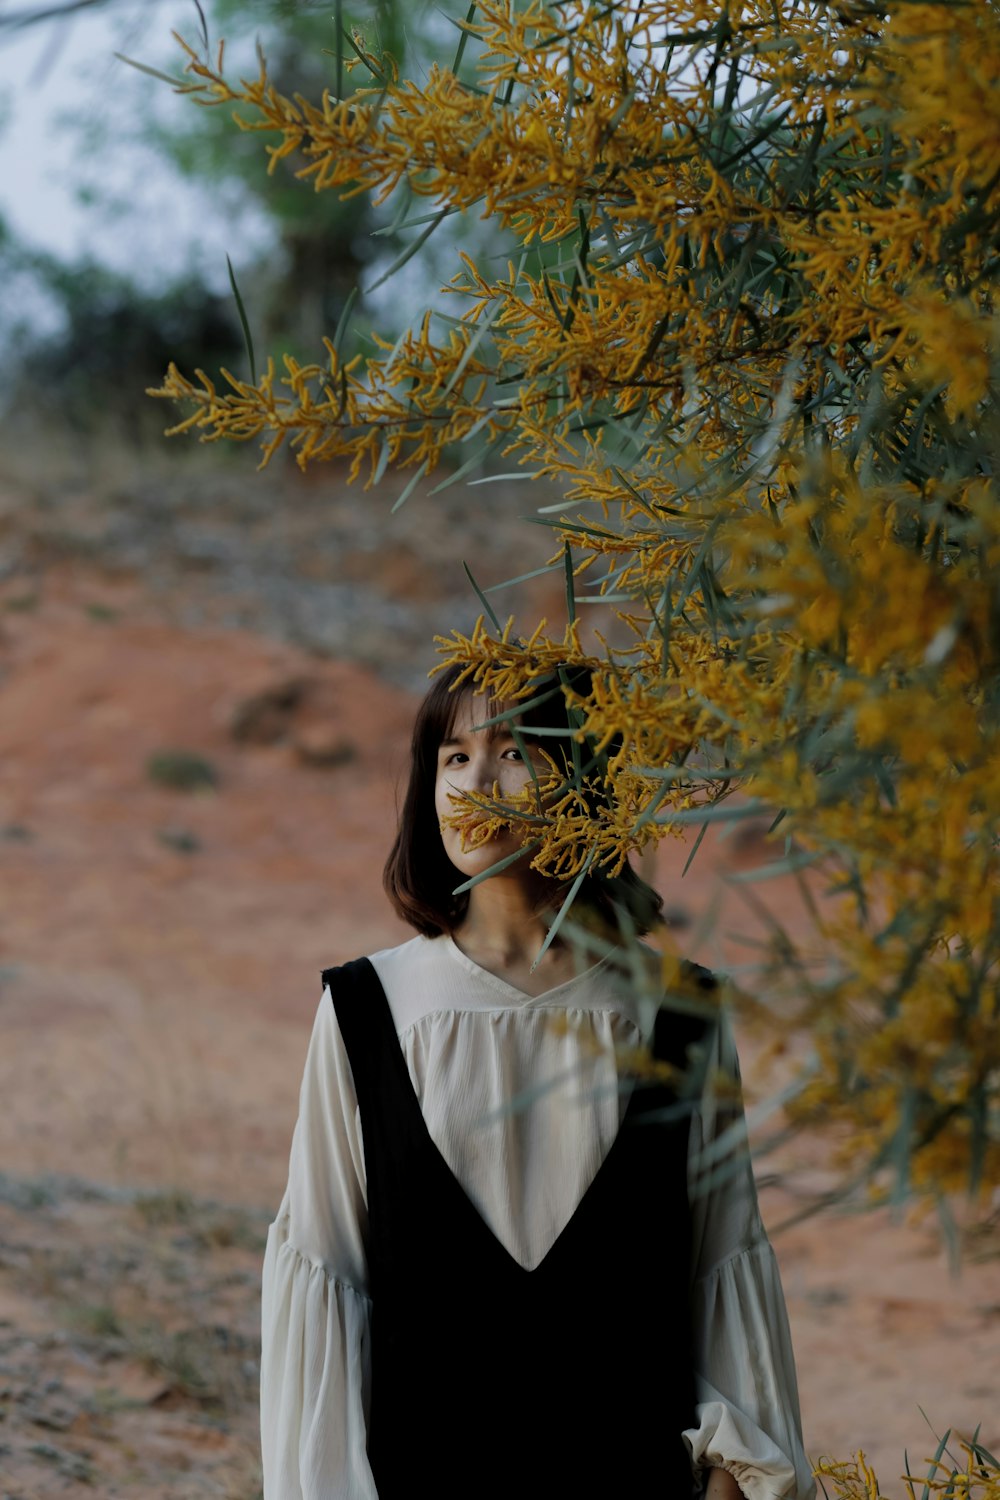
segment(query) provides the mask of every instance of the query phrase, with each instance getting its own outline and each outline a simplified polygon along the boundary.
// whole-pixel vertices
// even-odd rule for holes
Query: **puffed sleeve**
[[[683,1434],[696,1469],[722,1468],[731,1474],[748,1500],[813,1500],[815,1485],[802,1440],[797,1385],[787,1314],[776,1260],[760,1219],[739,1092],[739,1068],[731,1032],[724,1022],[715,1031],[706,1089],[693,1119],[690,1172],[693,1231],[693,1273],[692,1304],[697,1391],[696,1426]]]
[[[369,1327],[370,1313],[365,1245],[367,1226],[366,1187],[362,1140],[353,1079],[328,988],[320,1005],[309,1046],[291,1152],[288,1186],[277,1218],[269,1229],[263,1275],[261,1387],[260,1394],[264,1500],[377,1500],[366,1451],[366,1415],[370,1385]]]

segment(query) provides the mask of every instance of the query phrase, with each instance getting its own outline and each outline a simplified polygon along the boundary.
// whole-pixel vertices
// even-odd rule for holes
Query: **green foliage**
[[[190,855],[200,852],[202,846],[198,836],[185,828],[167,827],[157,830],[157,839],[163,846],[181,854]]]
[[[518,242],[510,261],[458,245],[446,278],[449,308],[421,305],[407,331],[358,362],[328,336],[324,360],[268,362],[257,382],[186,377],[174,364],[158,394],[187,404],[175,431],[261,443],[264,462],[289,445],[301,464],[349,458],[351,479],[400,470],[400,504],[461,442],[470,456],[445,483],[459,481],[502,449],[508,467],[549,488],[536,519],[552,528],[567,578],[567,627],[522,637],[498,619],[443,642],[444,653],[496,699],[528,701],[540,676],[565,664],[587,669],[592,690],[573,706],[600,745],[617,744],[597,818],[578,775],[551,789],[543,825],[528,806],[470,810],[531,827],[533,868],[573,885],[583,869],[614,879],[629,854],[673,833],[768,812],[785,847],[741,889],[766,908],[768,877],[824,880],[831,896],[804,937],[784,932],[780,906],[753,981],[789,1029],[805,1032],[817,1054],[790,1107],[798,1120],[845,1126],[844,1168],[896,1199],[964,1187],[979,1196],[1000,1177],[1000,1036],[995,1015],[1000,951],[1000,646],[996,280],[1000,257],[1000,11],[953,1],[803,7],[794,0],[571,0],[554,5],[475,0],[452,65],[421,74],[353,44],[334,102],[257,73],[234,78],[207,49],[188,48],[186,88],[200,104],[236,110],[276,163],[304,159],[304,181],[327,193],[396,204],[415,251],[430,232],[477,216]]]
[[[146,768],[148,776],[158,785],[177,791],[190,792],[215,789],[219,781],[217,770],[211,762],[198,753],[182,749],[169,749],[157,752],[149,757]]]
[[[145,290],[134,280],[93,262],[75,266],[44,253],[27,251],[10,237],[0,243],[0,274],[15,281],[38,308],[44,308],[51,327],[40,332],[30,324],[19,328],[15,345],[19,353],[4,371],[2,393],[8,406],[18,412],[58,412],[60,421],[83,429],[111,413],[121,417],[123,433],[133,432],[138,424],[147,426],[142,391],[180,346],[198,367],[235,363],[241,357],[242,337],[233,301],[190,279],[181,279],[156,291]]]

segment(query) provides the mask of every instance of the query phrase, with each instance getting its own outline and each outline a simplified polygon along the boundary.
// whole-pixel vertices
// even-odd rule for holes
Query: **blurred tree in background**
[[[40,302],[48,312],[47,325],[40,328],[32,316],[17,317],[18,298],[11,296],[4,338],[12,352],[3,374],[2,398],[9,418],[58,412],[60,422],[79,432],[113,421],[122,440],[150,429],[140,396],[143,385],[162,372],[164,362],[185,349],[185,358],[195,364],[233,362],[242,350],[242,337],[233,302],[187,276],[153,291],[96,262],[67,263],[43,251],[27,249],[11,236],[0,234],[0,272],[8,289],[22,287],[28,307]]]
[[[164,97],[136,80],[133,86],[145,141],[187,179],[239,206],[252,205],[272,227],[275,245],[240,278],[259,334],[267,346],[303,355],[315,347],[318,328],[335,328],[360,284],[375,280],[372,268],[379,256],[391,255],[392,236],[374,237],[385,225],[366,198],[344,203],[335,194],[309,199],[294,176],[302,162],[287,157],[273,173],[261,173],[259,148],[253,137],[234,131],[229,113],[212,110],[200,115],[165,115],[153,107]],[[271,74],[280,87],[317,95],[332,82],[334,26],[329,3],[292,4],[289,0],[258,0],[250,6],[238,0],[215,0],[204,6],[205,39],[223,34],[234,65],[256,66],[256,48],[266,54]],[[404,12],[399,0],[373,0],[364,10],[364,23],[379,45],[397,54],[403,47]],[[421,7],[412,7],[411,21],[419,18]]]
[[[273,165],[295,153],[306,187],[427,202],[411,228],[475,211],[518,242],[503,267],[458,251],[446,290],[450,311],[428,312],[377,357],[361,360],[328,339],[325,364],[271,363],[259,384],[170,373],[158,394],[187,404],[179,430],[264,443],[265,459],[290,442],[301,464],[346,456],[356,476],[410,468],[405,494],[455,443],[469,445],[473,464],[501,450],[522,477],[551,485],[546,511],[567,570],[566,635],[520,639],[494,620],[444,648],[497,695],[525,700],[553,662],[589,666],[594,690],[573,703],[590,744],[623,743],[607,769],[584,753],[544,817],[536,804],[489,811],[527,821],[538,867],[568,879],[619,868],[627,853],[675,832],[770,811],[781,842],[767,874],[810,871],[843,898],[817,910],[814,944],[796,946],[772,911],[773,945],[754,984],[816,1048],[790,1108],[798,1120],[840,1124],[844,1172],[898,1198],[967,1188],[979,1200],[1000,1176],[1000,1028],[997,1024],[1000,598],[994,285],[1000,254],[1000,15],[994,3],[723,4],[723,0],[578,0],[513,7],[486,0],[472,7],[453,66],[400,74],[396,58],[342,32],[334,86],[312,100],[281,90],[267,67],[240,83],[203,49],[188,52],[189,87],[198,101],[232,105],[267,142]],[[618,616],[631,633],[624,649],[583,650],[575,616],[584,603]],[[612,811],[594,819],[587,778],[607,778]]]
[[[222,255],[214,270],[166,253],[172,231],[171,184],[178,176],[204,197],[207,211],[229,218],[240,287],[262,343],[302,357],[316,350],[319,329],[336,327],[346,312],[345,348],[359,349],[373,320],[395,336],[410,316],[397,287],[368,299],[365,294],[402,248],[388,216],[362,197],[345,203],[330,193],[311,198],[294,178],[300,162],[287,158],[272,174],[262,173],[255,138],[234,131],[227,110],[188,114],[171,95],[122,63],[102,108],[65,117],[62,126],[78,157],[74,173],[77,193],[90,215],[129,233],[135,203],[111,164],[126,135],[129,153],[144,150],[144,174],[163,177],[161,205],[166,272],[138,263],[132,272],[115,271],[92,257],[81,262],[20,244],[9,229],[0,232],[0,262],[8,287],[16,277],[27,298],[8,299],[10,325],[3,330],[14,356],[2,375],[6,405],[26,414],[53,398],[73,426],[98,426],[114,414],[123,436],[144,427],[141,392],[173,357],[188,365],[213,367],[236,362],[241,344],[240,323]],[[259,48],[281,84],[320,94],[336,68],[334,16],[326,1],[207,0],[190,14],[203,29],[202,43],[224,32],[234,64],[255,67]],[[371,0],[358,8],[357,34],[424,67],[454,32],[429,3],[402,5],[400,0]],[[58,55],[61,30],[92,9],[72,0],[0,13],[0,40],[29,25],[50,35],[52,55]],[[126,5],[98,0],[93,8],[117,23],[122,46],[138,46],[144,65],[170,67],[175,52],[168,38],[143,22],[140,42]],[[239,229],[248,218],[264,231],[248,242]],[[415,306],[431,291],[434,276],[414,287]],[[19,303],[45,313],[43,317],[14,316]]]
[[[272,162],[269,172],[261,172],[260,148],[253,131],[234,131],[231,111],[214,109],[185,115],[186,125],[152,112],[153,95],[146,91],[143,106],[150,111],[145,127],[147,141],[189,179],[253,202],[276,231],[275,251],[251,269],[248,280],[257,336],[275,355],[288,351],[300,359],[314,357],[322,330],[334,330],[348,313],[340,344],[346,356],[375,349],[369,331],[374,320],[381,334],[393,339],[431,296],[459,241],[468,252],[495,254],[515,244],[513,236],[475,218],[444,226],[432,242],[425,233],[400,235],[399,226],[407,216],[404,204],[390,211],[367,194],[303,193],[300,173],[307,163],[296,148]],[[209,49],[213,38],[224,37],[228,69],[249,72],[266,56],[269,81],[281,92],[315,98],[335,86],[345,44],[355,61],[362,55],[392,58],[395,67],[403,60],[412,76],[423,76],[454,50],[456,27],[428,0],[364,0],[352,7],[351,20],[338,44],[338,25],[345,26],[341,5],[332,10],[328,0],[258,0],[249,6],[239,0],[214,0],[203,8],[202,48]],[[409,279],[387,277],[408,263]],[[411,257],[414,239],[424,255]]]

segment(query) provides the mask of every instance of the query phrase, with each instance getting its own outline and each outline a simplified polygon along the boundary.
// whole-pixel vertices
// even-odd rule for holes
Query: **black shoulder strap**
[[[699,1094],[704,1084],[711,1044],[717,1020],[712,994],[718,987],[718,981],[712,971],[685,959],[681,966],[680,981],[676,988],[666,992],[656,1018],[652,1042],[652,1053],[657,1060],[668,1062],[686,1073],[686,1081],[681,1091],[687,1096]]]
[[[397,1107],[408,1113],[419,1108],[385,992],[373,966],[367,958],[360,958],[342,966],[323,970],[322,977],[323,986],[328,986],[351,1067],[363,1122],[386,1104],[390,1096],[395,1098]]]

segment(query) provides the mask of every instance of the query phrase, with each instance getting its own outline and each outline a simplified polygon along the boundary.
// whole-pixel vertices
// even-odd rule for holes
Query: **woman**
[[[327,972],[307,1060],[285,1198],[268,1238],[264,1277],[261,1397],[265,1500],[390,1500],[426,1493],[444,1500],[553,1496],[805,1500],[814,1492],[799,1433],[798,1402],[784,1306],[772,1252],[760,1224],[748,1158],[698,1174],[700,1150],[731,1126],[739,1104],[713,1091],[721,1069],[737,1077],[731,1046],[703,992],[715,982],[692,965],[677,1009],[644,1006],[655,955],[609,942],[619,919],[644,931],[660,901],[630,869],[615,882],[585,881],[572,912],[595,932],[596,964],[558,937],[542,950],[562,889],[533,872],[518,826],[470,837],[467,800],[524,796],[569,741],[564,694],[555,676],[511,719],[448,671],[435,681],[416,718],[407,798],[384,878],[393,905],[419,932],[411,942]],[[648,1067],[649,1049],[672,1069]]]

